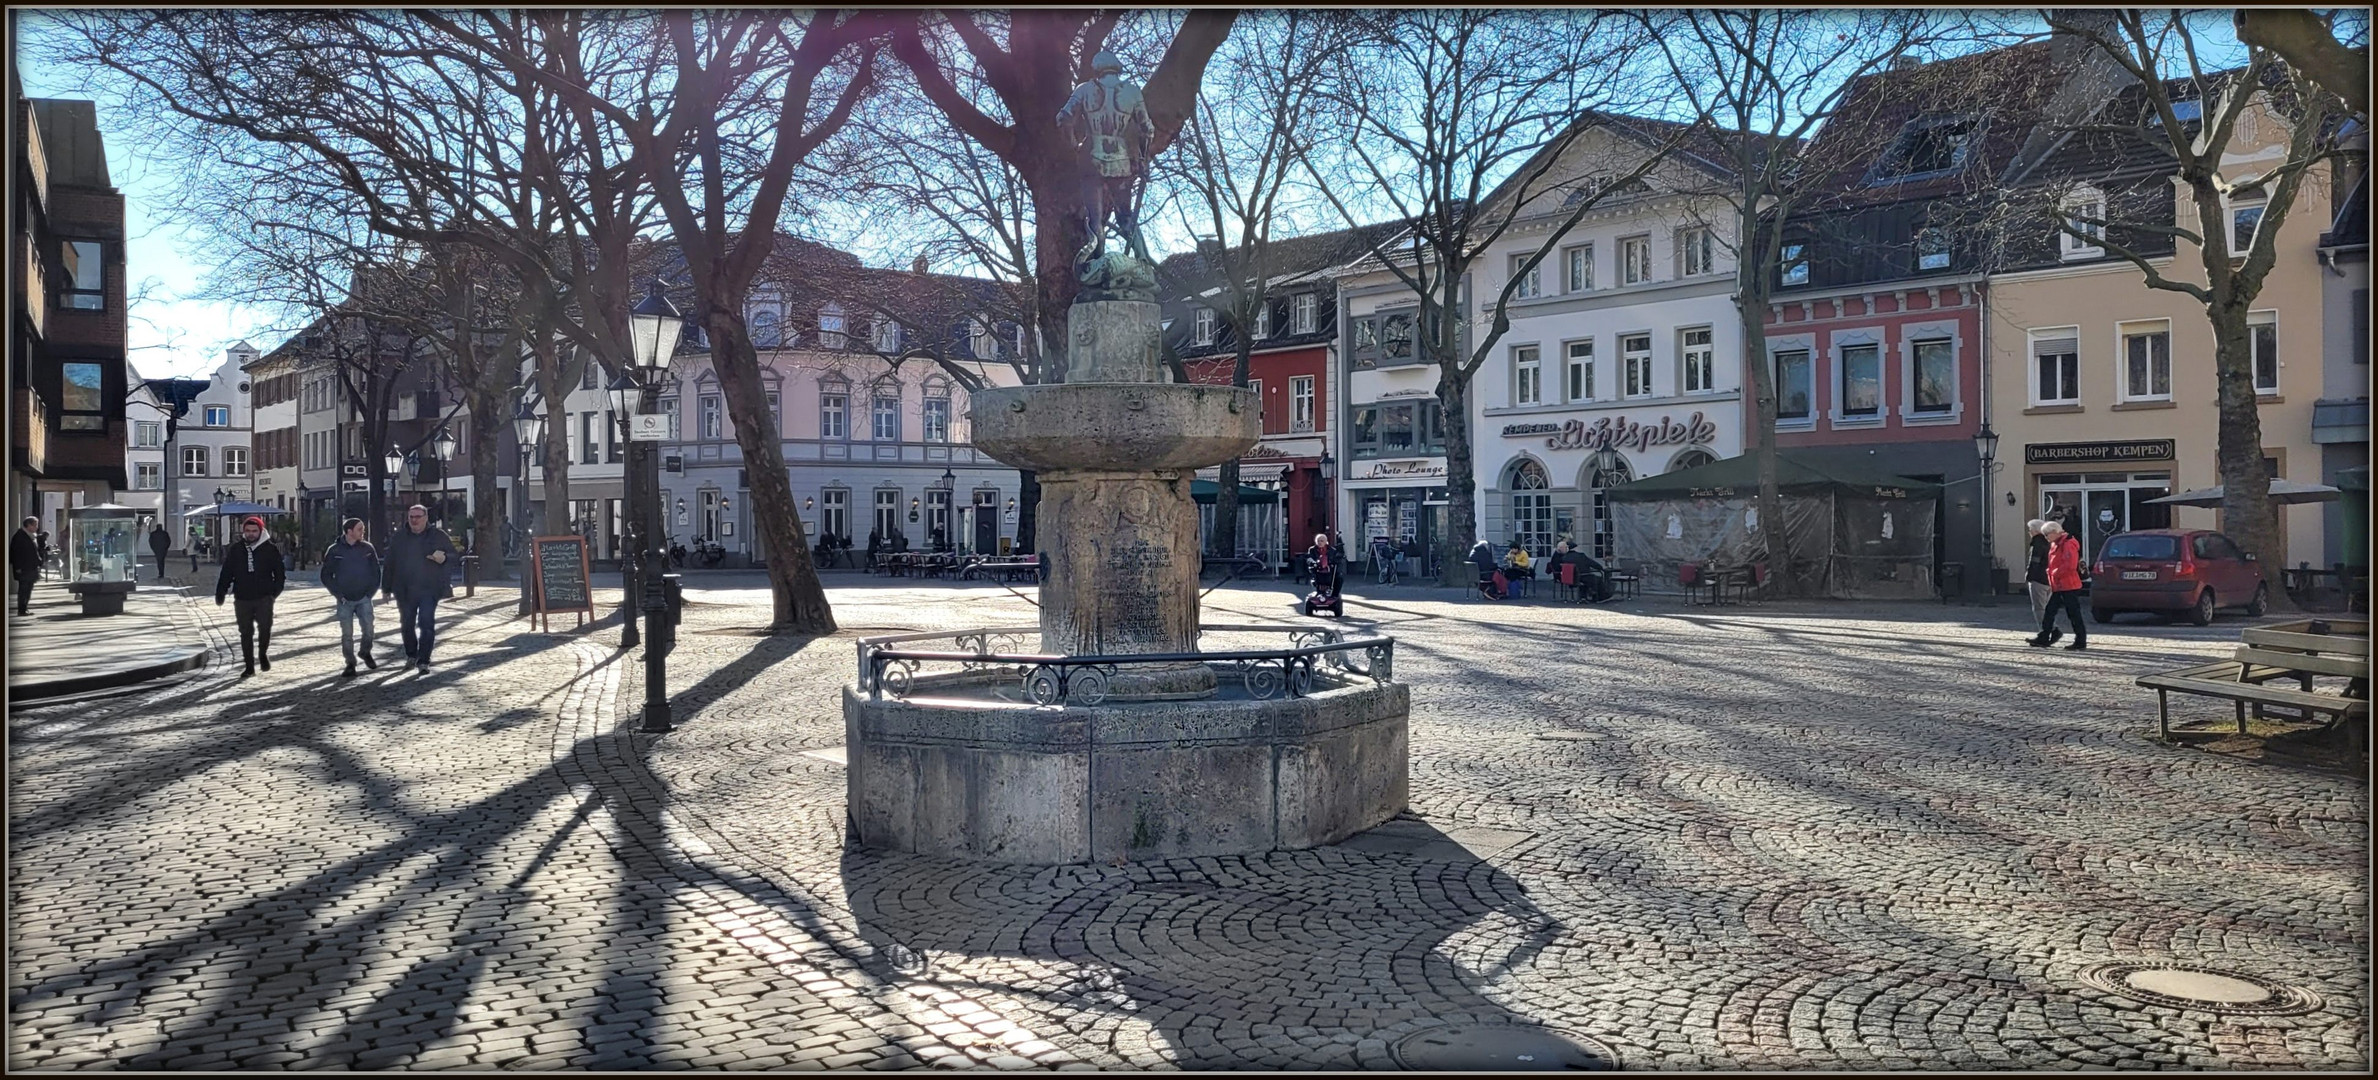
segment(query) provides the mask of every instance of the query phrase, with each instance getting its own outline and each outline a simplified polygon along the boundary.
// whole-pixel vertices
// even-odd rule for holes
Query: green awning
[[[1275,491],[1241,484],[1238,488],[1240,505],[1257,504],[1270,504],[1278,501],[1278,495]],[[1211,505],[1215,503],[1219,489],[1218,482],[1201,479],[1192,479],[1192,497],[1198,504]]]

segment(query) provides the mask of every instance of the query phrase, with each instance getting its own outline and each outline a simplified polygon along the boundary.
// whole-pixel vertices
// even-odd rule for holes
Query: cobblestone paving
[[[2015,609],[1485,606],[1409,589],[1347,611],[1398,636],[1398,677],[1413,684],[1412,812],[1426,847],[1368,842],[1258,857],[1066,868],[1001,867],[844,850],[839,692],[860,633],[1031,620],[1029,605],[996,589],[918,585],[834,590],[845,633],[823,640],[753,637],[758,596],[697,583],[671,679],[679,732],[632,735],[641,671],[608,626],[583,637],[522,634],[502,593],[467,602],[431,676],[384,672],[344,682],[327,603],[292,594],[274,671],[242,684],[222,672],[150,693],[11,714],[11,1066],[162,1067],[1391,1067],[1390,1045],[1433,1024],[1517,1022],[1565,1026],[1612,1046],[1629,1068],[2368,1068],[2368,790],[2363,778],[2244,763],[2158,745],[2136,671],[2219,655],[2236,628],[2105,627],[2085,655],[2023,649]],[[2232,1016],[2162,1008],[2089,988],[2080,973],[2104,961],[2187,962],[2272,978],[2321,995],[2309,1016]],[[1226,589],[1208,598],[1208,618],[1287,618],[1288,592]],[[221,649],[228,609],[193,608]]]

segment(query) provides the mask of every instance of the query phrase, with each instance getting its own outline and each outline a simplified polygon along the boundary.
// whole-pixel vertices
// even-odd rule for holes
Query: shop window
[[[2123,364],[2123,398],[2128,401],[2155,400],[2171,401],[2170,331],[2168,322],[2126,324],[2121,330]]]
[[[1568,293],[1579,293],[1594,289],[1593,261],[1593,245],[1589,243],[1564,249],[1565,288]]]
[[[1594,344],[1591,339],[1567,342],[1567,400],[1574,402],[1591,401],[1594,396]]]
[[[2252,358],[2253,384],[2257,394],[2266,396],[2277,395],[2280,391],[2280,371],[2281,363],[2278,350],[2277,314],[2274,310],[2249,313],[2248,327]]]
[[[1862,344],[1842,348],[1839,353],[1841,414],[1848,418],[1873,418],[1880,416],[1881,406],[1880,381],[1881,369],[1879,344]]]
[[[1813,387],[1810,352],[1806,350],[1790,350],[1774,353],[1777,412],[1779,420],[1808,420],[1812,418]]]
[[[1533,345],[1515,347],[1512,351],[1514,367],[1514,385],[1513,405],[1518,406],[1542,404],[1542,375],[1538,347]]]
[[[1714,353],[1711,328],[1697,328],[1681,331],[1680,346],[1681,384],[1685,393],[1707,392],[1714,389]]]
[[[2074,328],[2062,328],[2054,331],[2031,331],[2031,346],[2033,374],[2033,403],[2037,406],[2079,404],[2077,334]]]
[[[1956,381],[1953,344],[1950,340],[1935,339],[1915,341],[1911,348],[1913,402],[1911,411],[1917,415],[1941,415],[1953,412],[1956,396]]]

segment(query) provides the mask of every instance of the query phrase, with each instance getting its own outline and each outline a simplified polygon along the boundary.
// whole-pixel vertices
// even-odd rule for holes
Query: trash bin
[[[1951,598],[1961,597],[1964,589],[1964,565],[1960,562],[1943,562],[1939,564],[1937,579],[1940,601],[1946,604]]]

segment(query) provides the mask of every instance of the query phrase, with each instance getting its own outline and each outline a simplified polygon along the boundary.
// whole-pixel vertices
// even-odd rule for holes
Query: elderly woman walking
[[[2026,522],[2027,539],[2027,555],[2026,582],[2032,613],[2032,623],[2036,626],[2045,620],[2047,606],[2053,595],[2053,590],[2048,583],[2047,566],[2051,546],[2048,539],[2042,532],[2045,521],[2041,519],[2032,519]],[[2062,636],[2062,630],[2055,630],[2050,637],[2051,643]]]
[[[2046,575],[2052,594],[2042,618],[2038,635],[2026,642],[2033,647],[2046,647],[2058,639],[2052,624],[2058,611],[2065,612],[2072,627],[2074,641],[2065,648],[2071,651],[2086,650],[2087,632],[2080,606],[2083,584],[2080,574],[2081,547],[2077,538],[2064,531],[2060,523],[2050,520],[2042,524],[2041,533],[2048,544]]]

